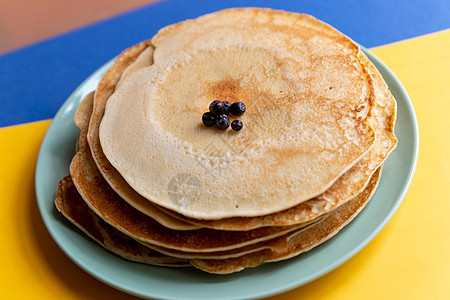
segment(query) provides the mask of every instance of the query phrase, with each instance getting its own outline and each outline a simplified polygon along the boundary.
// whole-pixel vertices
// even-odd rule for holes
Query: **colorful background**
[[[34,171],[40,144],[54,114],[76,87],[90,74],[125,48],[154,35],[163,26],[226,7],[243,6],[260,6],[309,13],[331,24],[367,48],[387,64],[404,85],[410,96],[418,117],[420,136],[420,153],[415,178],[400,208],[388,224],[372,242],[350,260],[330,273],[306,285],[276,296],[272,299],[450,299],[450,251],[450,117],[450,2],[443,0],[415,1],[313,1],[190,1],[178,0],[159,2],[146,5],[150,1],[110,1],[0,0],[0,232],[3,240],[0,249],[0,299],[132,299],[136,298],[101,283],[79,268],[59,249],[48,233],[40,217],[34,193]]]

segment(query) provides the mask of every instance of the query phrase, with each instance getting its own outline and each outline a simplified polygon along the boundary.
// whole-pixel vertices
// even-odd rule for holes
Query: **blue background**
[[[87,77],[98,68],[126,48],[143,40],[151,38],[162,26],[228,7],[247,6],[269,7],[310,14],[332,25],[365,47],[372,47],[394,42],[444,29],[450,28],[450,0],[410,1],[358,1],[354,0],[336,1],[329,0],[321,1],[314,0],[296,1],[281,0],[277,1],[238,1],[226,0],[202,1],[174,0],[150,5],[79,29],[0,56],[0,127],[51,118],[75,88]]]

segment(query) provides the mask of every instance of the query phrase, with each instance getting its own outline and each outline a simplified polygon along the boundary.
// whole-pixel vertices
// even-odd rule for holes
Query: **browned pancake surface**
[[[70,221],[84,232],[91,238],[108,250],[129,260],[154,265],[177,267],[175,266],[188,266],[189,264],[187,260],[167,256],[142,245],[131,238],[110,226],[98,217],[87,205],[81,197],[74,186],[70,176],[65,176],[59,183],[55,198],[55,204],[58,210]]]

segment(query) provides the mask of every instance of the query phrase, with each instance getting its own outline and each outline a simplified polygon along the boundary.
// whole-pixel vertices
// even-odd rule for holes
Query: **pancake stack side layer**
[[[62,214],[90,237],[108,250],[131,261],[166,267],[193,266],[208,273],[227,274],[266,263],[288,259],[311,249],[329,239],[358,215],[376,191],[384,162],[397,145],[394,129],[396,116],[396,103],[381,75],[356,43],[332,27],[308,15],[268,9],[239,8],[223,10],[162,28],[153,38],[123,51],[102,78],[96,89],[83,100],[75,114],[75,123],[80,132],[69,175],[60,181],[54,203]],[[247,110],[239,119],[245,124],[241,131],[223,130],[202,125],[202,115],[213,100],[245,103]]]

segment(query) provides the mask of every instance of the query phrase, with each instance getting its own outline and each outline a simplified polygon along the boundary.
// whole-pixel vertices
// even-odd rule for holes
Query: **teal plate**
[[[377,58],[365,50],[369,58],[381,72],[398,103],[398,114],[395,132],[399,141],[398,146],[386,162],[380,184],[373,198],[361,213],[332,239],[306,253],[283,262],[271,263],[230,275],[213,275],[191,268],[167,268],[151,266],[128,261],[110,253],[88,238],[59,214],[54,207],[53,202],[58,181],[70,172],[68,168],[73,155],[78,132],[73,120],[75,111],[83,97],[94,89],[104,72],[112,65],[112,60],[95,72],[74,91],[57,113],[42,143],[36,167],[36,188],[37,200],[44,223],[53,238],[64,252],[79,266],[95,277],[109,285],[121,290],[141,297],[171,299],[248,299],[265,297],[286,291],[307,283],[336,268],[354,255],[373,239],[389,220],[397,209],[405,195],[413,177],[418,157],[418,125],[412,104],[404,88],[392,72]]]

